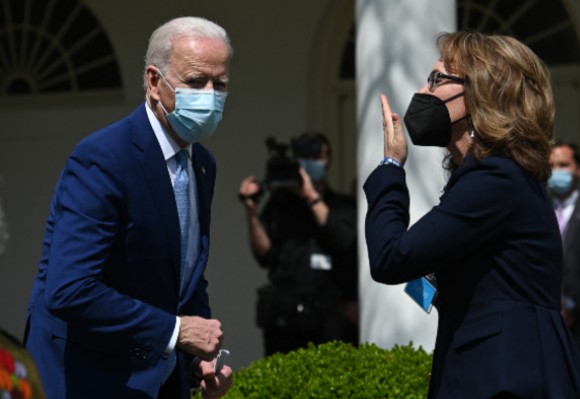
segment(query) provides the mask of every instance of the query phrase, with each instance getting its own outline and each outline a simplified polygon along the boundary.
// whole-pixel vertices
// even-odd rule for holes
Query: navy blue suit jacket
[[[204,275],[209,249],[210,207],[214,191],[215,159],[201,144],[193,144],[192,166],[195,173],[199,198],[200,236],[200,255],[186,294],[179,298],[180,233],[175,199],[165,160],[142,103],[130,116],[87,137],[72,152],[58,182],[48,218],[42,256],[29,307],[29,321],[26,344],[36,361],[50,399],[77,398],[155,398],[161,384],[166,364],[164,352],[174,329],[176,315],[196,315],[208,318],[210,313]],[[188,398],[190,356],[178,351],[178,362],[182,383],[183,398]]]
[[[371,173],[364,186],[368,202],[366,222],[366,236],[372,277],[377,281],[388,284],[402,283],[435,272],[439,290],[438,306],[439,320],[429,394],[429,398],[487,398],[498,397],[545,398],[576,398],[580,392],[580,365],[576,348],[560,314],[560,297],[562,248],[556,220],[544,185],[512,161],[501,157],[490,157],[478,162],[470,157],[451,175],[440,203],[409,228],[409,197],[403,169],[393,165],[381,166]]]
[[[580,197],[576,202],[573,212],[567,224],[567,230],[563,244],[563,263],[564,267],[563,276],[563,293],[566,298],[572,299],[575,303],[575,308],[571,310],[574,323],[570,328],[575,340],[576,344],[580,346]]]

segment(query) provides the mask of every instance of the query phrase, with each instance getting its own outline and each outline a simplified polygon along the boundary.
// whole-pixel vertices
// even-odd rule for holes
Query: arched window
[[[572,19],[568,12],[560,0],[528,0],[520,1],[478,0],[461,0],[456,3],[459,30],[469,29],[489,33],[505,34],[514,37],[528,45],[547,65],[560,65],[580,62],[580,48]]]
[[[356,76],[355,62],[356,52],[355,46],[356,44],[356,40],[355,33],[356,31],[354,23],[353,23],[350,29],[347,37],[343,45],[342,54],[340,62],[339,75],[339,79],[344,80],[355,80]]]
[[[122,83],[118,64],[108,37],[90,10],[76,0],[0,0],[0,99],[12,96],[29,96],[47,94],[77,93],[87,91],[119,89]]]

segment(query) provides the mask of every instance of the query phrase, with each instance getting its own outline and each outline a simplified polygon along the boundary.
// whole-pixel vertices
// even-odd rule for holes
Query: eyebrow
[[[192,74],[182,77],[183,81],[186,81],[194,79],[203,79],[215,81],[219,81],[223,83],[228,83],[229,81],[229,76],[223,76],[219,77],[216,79],[212,78],[206,74],[205,73],[201,73],[197,74],[196,73],[192,73]]]

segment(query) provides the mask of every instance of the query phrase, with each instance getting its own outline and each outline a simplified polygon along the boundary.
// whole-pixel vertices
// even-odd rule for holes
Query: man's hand
[[[252,198],[258,197],[261,193],[261,187],[258,181],[255,176],[250,176],[244,179],[243,179],[240,185],[239,192],[240,195],[247,198],[243,203],[247,207],[254,209],[256,208],[257,204]]]
[[[299,170],[303,183],[301,187],[298,190],[298,195],[305,199],[307,201],[311,201],[315,199],[320,197],[320,195],[317,191],[310,177],[304,168],[300,167]]]
[[[180,316],[180,328],[177,342],[177,346],[182,350],[209,362],[215,358],[222,344],[223,338],[222,323],[214,319],[206,319],[195,316]]]
[[[229,366],[224,365],[220,372],[216,375],[214,371],[216,362],[214,358],[212,361],[199,361],[199,367],[194,372],[196,377],[200,379],[200,385],[202,392],[203,399],[215,399],[220,398],[225,395],[227,391],[231,388],[233,371]]]

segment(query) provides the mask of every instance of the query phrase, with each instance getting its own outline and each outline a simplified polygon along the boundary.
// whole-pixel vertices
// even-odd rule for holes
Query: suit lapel
[[[576,241],[578,236],[577,229],[580,229],[580,196],[576,202],[575,207],[570,218],[566,228],[565,239],[565,253],[567,248],[574,247],[578,245]]]
[[[160,147],[152,128],[148,120],[144,103],[132,116],[131,120],[134,131],[133,141],[137,155],[137,159],[144,174],[148,185],[148,190],[153,199],[159,214],[160,223],[167,238],[171,249],[171,256],[176,280],[178,285],[180,269],[180,240],[179,223],[174,195],[167,169],[167,165]]]
[[[192,168],[195,174],[199,204],[199,212],[201,235],[207,235],[209,227],[210,204],[211,188],[211,179],[209,175],[209,165],[205,165],[198,151],[199,147],[194,144],[192,151]]]

